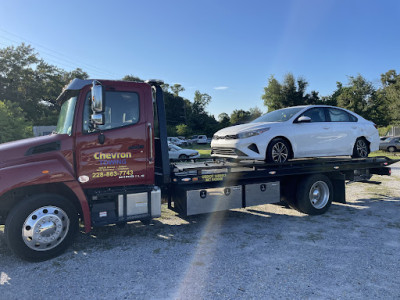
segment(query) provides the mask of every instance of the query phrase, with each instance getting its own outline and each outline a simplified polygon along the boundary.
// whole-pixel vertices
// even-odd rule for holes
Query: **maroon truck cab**
[[[99,81],[74,79],[64,90],[58,99],[62,105],[56,132],[48,136],[27,139],[0,145],[0,223],[6,225],[6,239],[11,248],[22,257],[30,259],[40,259],[55,255],[64,249],[64,244],[68,244],[69,236],[77,230],[78,218],[83,220],[86,233],[95,225],[124,222],[134,219],[146,219],[160,214],[160,191],[155,185],[155,136],[154,119],[157,108],[155,104],[155,96],[161,89],[158,84],[116,81]],[[160,129],[156,128],[158,148],[160,149]],[[97,94],[91,92],[95,87]]]

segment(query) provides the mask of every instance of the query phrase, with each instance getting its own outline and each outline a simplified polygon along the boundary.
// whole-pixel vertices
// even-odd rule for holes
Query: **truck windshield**
[[[77,99],[77,96],[73,97],[72,97],[66,101],[62,104],[58,121],[56,129],[56,133],[61,134],[66,134],[71,135],[72,129],[73,120],[74,116],[74,112]]]

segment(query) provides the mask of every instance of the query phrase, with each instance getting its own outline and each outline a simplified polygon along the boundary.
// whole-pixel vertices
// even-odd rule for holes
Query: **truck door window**
[[[104,117],[105,123],[96,127],[100,130],[107,130],[131,125],[135,124],[139,121],[140,113],[139,97],[138,93],[130,92],[106,91],[105,96],[105,102]],[[90,115],[92,114],[91,105],[91,93],[88,91],[85,102],[83,122],[83,132],[88,133],[93,131],[90,126]]]

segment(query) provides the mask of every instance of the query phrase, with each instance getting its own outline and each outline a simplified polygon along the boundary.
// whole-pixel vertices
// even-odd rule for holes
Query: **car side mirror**
[[[306,116],[302,116],[298,118],[296,123],[309,123],[311,122],[311,118]]]

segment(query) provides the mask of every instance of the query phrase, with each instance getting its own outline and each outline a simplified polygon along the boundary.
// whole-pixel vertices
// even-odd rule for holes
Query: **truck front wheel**
[[[77,211],[73,204],[67,199],[59,195],[53,194],[38,194],[27,198],[16,205],[10,212],[7,217],[5,227],[5,235],[7,243],[11,250],[17,255],[23,259],[33,261],[39,261],[48,259],[56,256],[62,253],[72,242],[78,230],[79,224]]]
[[[296,206],[298,210],[304,213],[311,215],[316,215],[325,213],[329,208],[332,202],[333,196],[333,188],[332,184],[330,180],[327,176],[320,174],[312,175],[306,177],[299,183],[296,197],[297,201]]]

